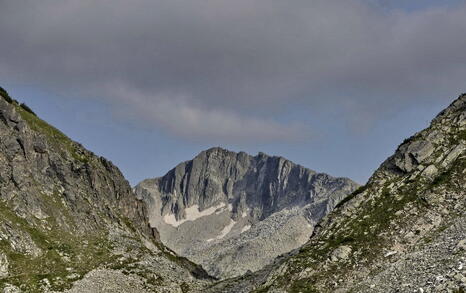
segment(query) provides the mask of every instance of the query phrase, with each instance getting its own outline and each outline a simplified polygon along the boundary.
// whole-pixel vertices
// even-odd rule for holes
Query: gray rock
[[[346,246],[344,245],[337,248],[332,252],[330,257],[332,261],[337,261],[344,260],[348,259],[351,254],[352,250],[353,249],[349,246]]]
[[[3,222],[5,223],[0,224],[0,239],[6,241],[14,252],[35,257],[42,255],[42,251],[32,239],[29,233],[17,228],[13,223],[7,222]]]
[[[463,240],[460,240],[456,246],[456,250],[459,251],[466,251],[466,239],[461,239]]]
[[[5,293],[22,293],[22,292],[18,287],[11,284],[5,284],[5,285],[2,292]]]
[[[2,253],[0,253],[0,278],[3,278],[8,276],[9,272],[9,264],[8,259],[6,255]]]
[[[408,144],[404,145],[400,148],[400,155],[395,158],[395,165],[402,170],[406,172],[410,172],[420,164],[426,160],[433,152],[434,148],[433,144],[429,141],[424,141],[414,141]]]
[[[438,169],[434,166],[436,165],[429,165],[429,166],[425,168],[422,172],[422,174],[423,176],[431,179],[435,177],[438,173]]]
[[[447,167],[459,157],[466,149],[466,145],[462,143],[458,145],[451,150],[441,164],[443,167]]]

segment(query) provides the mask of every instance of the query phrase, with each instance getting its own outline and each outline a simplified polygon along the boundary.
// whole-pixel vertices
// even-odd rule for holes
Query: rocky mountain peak
[[[282,157],[269,156],[264,153],[252,156],[244,152],[234,152],[218,147],[214,147],[202,152],[193,159],[179,164],[162,177],[145,180],[136,186],[136,193],[147,202],[151,210],[151,224],[160,231],[162,241],[177,252],[201,264],[213,275],[220,277],[234,276],[250,270],[256,270],[267,263],[273,257],[297,247],[309,238],[314,223],[331,210],[339,201],[356,188],[357,184],[346,178],[337,178],[302,167]],[[248,255],[265,249],[261,257],[251,259]],[[236,261],[229,261],[232,256],[236,256]]]
[[[352,181],[346,178],[335,178],[323,173],[319,173],[295,164],[283,157],[269,156],[264,153],[252,156],[242,152],[237,153],[218,147],[214,147],[200,153],[192,160],[181,163],[162,177],[153,179],[151,183],[153,188],[160,189],[163,214],[174,213],[178,221],[184,217],[184,210],[190,206],[197,205],[201,211],[215,205],[223,204],[230,205],[234,214],[242,214],[245,202],[258,208],[256,216],[260,218],[283,208],[301,204],[309,200],[318,193],[321,196],[325,197],[346,184],[356,186]],[[321,188],[325,183],[327,188]]]
[[[212,147],[199,153],[195,158],[200,157],[205,153],[207,157],[214,156],[220,158],[226,156],[236,156],[237,154],[237,153],[226,149],[221,147]]]

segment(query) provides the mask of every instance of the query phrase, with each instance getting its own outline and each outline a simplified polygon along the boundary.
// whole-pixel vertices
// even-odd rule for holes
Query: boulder
[[[348,259],[351,254],[352,250],[353,249],[349,246],[344,245],[335,249],[331,254],[330,259],[333,261],[337,261],[344,260]]]

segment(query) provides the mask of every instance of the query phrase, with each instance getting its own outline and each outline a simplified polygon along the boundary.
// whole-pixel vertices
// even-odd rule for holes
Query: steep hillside
[[[0,93],[0,288],[8,292],[34,292],[72,290],[69,292],[102,292],[104,286],[108,292],[179,292],[182,288],[195,287],[205,282],[196,278],[208,278],[203,270],[184,259],[178,257],[160,244],[157,231],[149,226],[146,206],[138,199],[118,169],[111,162],[88,151],[39,118],[25,105],[20,105],[1,88]]]
[[[434,119],[429,127],[403,142],[397,149],[394,155],[385,161],[366,184],[338,205],[336,209],[319,224],[309,242],[289,256],[275,260],[274,264],[256,273],[222,282],[211,288],[211,292],[419,292],[464,292],[466,288],[466,144],[466,95],[462,95]]]
[[[356,188],[357,184],[346,178],[336,178],[304,168],[281,157],[272,157],[261,153],[253,157],[243,152],[237,153],[219,148],[212,148],[202,152],[192,160],[180,164],[162,177],[143,181],[135,189],[137,194],[147,202],[150,210],[151,225],[159,230],[162,242],[178,253],[200,264],[211,274],[220,278],[235,276],[260,269],[278,255],[285,253],[302,245],[309,239],[315,223],[332,209],[339,201]]]

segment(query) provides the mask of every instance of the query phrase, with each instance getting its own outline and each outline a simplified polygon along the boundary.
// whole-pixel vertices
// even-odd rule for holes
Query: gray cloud
[[[296,142],[309,138],[309,129],[303,129],[302,125],[294,123],[284,125],[270,119],[262,119],[255,117],[244,117],[234,112],[219,108],[207,109],[200,104],[196,105],[191,103],[191,98],[184,96],[176,96],[171,94],[149,95],[119,86],[115,86],[108,90],[112,97],[121,100],[117,104],[126,106],[115,109],[119,116],[145,122],[147,127],[151,127],[155,124],[172,134],[196,141],[203,141],[207,138],[212,143],[236,142],[250,140],[257,142],[286,141]],[[124,110],[129,108],[135,111],[129,113]],[[133,113],[137,117],[131,117]]]
[[[0,12],[0,79],[12,82],[34,84],[79,95],[97,96],[112,101],[117,108],[125,104],[125,110],[141,117],[141,121],[157,125],[176,135],[187,137],[264,141],[297,138],[306,128],[298,122],[284,123],[275,117],[282,115],[284,107],[318,106],[327,103],[332,103],[374,119],[387,109],[395,110],[405,104],[443,97],[447,100],[463,89],[466,69],[466,4],[452,8],[437,8],[407,13],[383,10],[365,1],[349,0],[282,1],[268,0],[130,1],[56,1],[39,1],[2,1]]]

